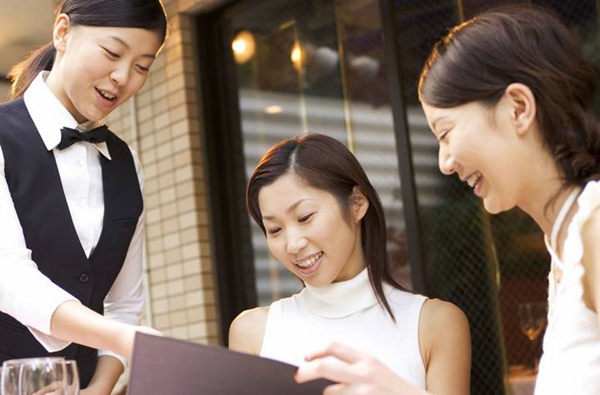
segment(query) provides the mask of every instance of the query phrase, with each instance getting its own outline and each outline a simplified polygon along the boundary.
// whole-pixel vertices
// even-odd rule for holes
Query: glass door
[[[320,1],[277,1],[246,2],[231,11],[224,25],[224,37],[231,47],[234,73],[231,77],[231,86],[237,93],[246,177],[252,172],[260,156],[276,141],[305,132],[318,132],[332,136],[344,143],[355,153],[381,196],[386,213],[389,230],[389,252],[398,278],[410,288],[410,273],[408,266],[397,156],[386,74],[379,8],[376,0]],[[289,295],[299,290],[302,284],[269,255],[263,235],[259,228],[252,223],[252,240],[258,305],[267,305],[272,301]]]

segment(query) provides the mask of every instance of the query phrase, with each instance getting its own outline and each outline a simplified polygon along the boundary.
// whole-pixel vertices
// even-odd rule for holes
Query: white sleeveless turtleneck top
[[[548,325],[544,338],[543,349],[535,391],[536,395],[570,394],[577,395],[600,395],[600,327],[597,313],[589,309],[583,301],[584,288],[582,282],[585,270],[582,264],[583,246],[581,234],[583,227],[593,211],[600,207],[600,182],[589,182],[577,200],[579,208],[568,227],[568,231],[563,250],[563,263],[559,260],[553,248],[546,238],[547,247],[552,257],[552,267],[549,276],[549,302]],[[559,283],[556,279],[555,274],[557,265],[562,271],[562,277]]]
[[[271,304],[269,311],[260,356],[299,366],[304,363],[304,357],[308,354],[324,347],[334,341],[360,350],[378,359],[410,383],[420,388],[426,389],[426,374],[419,347],[418,332],[420,311],[426,297],[405,292],[384,284],[384,291],[397,322],[392,321],[388,313],[378,303],[369,281],[368,273],[366,269],[351,280],[331,284],[325,287],[316,288],[308,285],[299,293]]]

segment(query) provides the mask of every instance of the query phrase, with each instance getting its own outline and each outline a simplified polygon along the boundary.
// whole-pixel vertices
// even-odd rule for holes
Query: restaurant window
[[[267,1],[242,3],[230,11],[221,24],[223,41],[231,46],[231,75],[226,76],[237,99],[246,179],[268,148],[279,140],[306,132],[324,133],[341,141],[356,155],[380,195],[384,207],[389,231],[388,248],[395,274],[401,282],[410,287],[407,253],[395,138],[388,92],[379,8],[376,0],[350,0],[345,2],[322,1]],[[265,305],[299,291],[303,285],[269,254],[264,237],[259,227],[252,223],[250,227],[258,305]]]

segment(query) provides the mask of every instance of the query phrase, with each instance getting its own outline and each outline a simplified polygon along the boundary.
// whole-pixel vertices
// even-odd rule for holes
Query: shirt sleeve
[[[22,228],[15,209],[5,176],[5,160],[0,146],[0,217],[2,221],[0,228],[0,311],[13,317],[27,327],[36,339],[50,352],[60,351],[71,343],[50,336],[52,315],[59,306],[68,301],[77,301],[77,299],[64,290],[39,271],[36,263],[31,260],[31,251],[27,248]]]
[[[133,325],[139,325],[143,304],[143,266],[144,248],[145,205],[139,219],[122,268],[105,299],[104,304],[104,316],[114,320]],[[141,190],[143,196],[143,191],[144,183],[141,165],[135,152],[131,150],[134,160]],[[124,366],[128,366],[126,359],[108,350],[99,350],[99,356],[106,355],[114,356],[122,362]]]

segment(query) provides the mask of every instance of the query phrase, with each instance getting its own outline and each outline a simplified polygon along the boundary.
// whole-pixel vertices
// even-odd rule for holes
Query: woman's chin
[[[507,211],[507,209],[503,208],[501,204],[498,203],[500,202],[489,200],[491,199],[484,199],[483,201],[483,205],[486,211],[490,214],[494,215]]]

